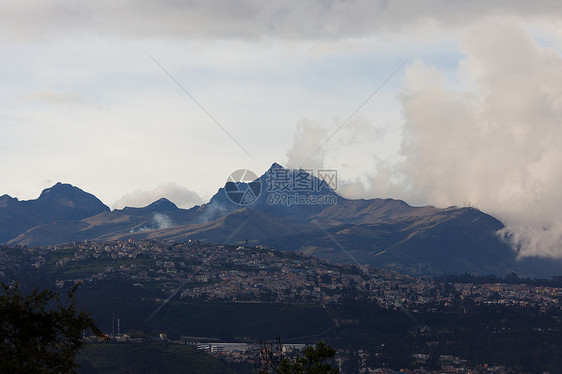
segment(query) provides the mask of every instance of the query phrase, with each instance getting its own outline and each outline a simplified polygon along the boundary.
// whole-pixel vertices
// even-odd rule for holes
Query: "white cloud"
[[[88,104],[88,98],[81,94],[77,92],[57,92],[50,90],[44,89],[28,94],[25,98],[29,100],[33,100],[50,104],[57,104],[62,105],[66,104],[79,105],[83,105]]]
[[[443,74],[437,69],[420,62],[408,68],[405,81],[407,89],[402,97],[406,122],[402,150],[405,160],[401,172],[405,174],[414,189],[429,203],[441,206],[470,202],[502,219],[507,226],[506,233],[521,256],[538,255],[562,257],[562,213],[558,208],[562,203],[562,92],[562,58],[555,50],[541,46],[522,28],[512,22],[495,19],[474,25],[461,36],[461,47],[467,56],[461,63],[459,73],[465,75],[473,84],[473,90],[465,91],[450,88]]]
[[[347,198],[359,198],[379,196],[397,196],[397,190],[398,182],[393,174],[393,166],[396,162],[396,153],[400,144],[398,135],[400,128],[395,126],[387,126],[383,124],[375,125],[359,114],[347,122],[339,119],[334,120],[329,131],[325,124],[309,120],[303,120],[299,122],[295,134],[293,145],[287,153],[288,160],[286,164],[288,168],[301,168],[317,170],[324,168],[337,170],[338,176],[338,193]]]
[[[322,146],[328,134],[327,130],[316,123],[305,119],[298,122],[294,138],[294,143],[287,153],[288,160],[287,165],[288,168],[297,169],[301,168],[312,169],[322,168],[325,151]]]
[[[246,167],[258,172],[287,155],[289,167],[338,168],[340,192],[349,197],[398,197],[413,203],[429,203],[442,206],[470,202],[502,219],[509,225],[512,240],[523,248],[521,254],[560,252],[557,208],[560,202],[555,186],[560,184],[559,126],[562,102],[558,94],[561,77],[559,53],[544,46],[562,46],[561,8],[558,2],[432,0],[420,2],[358,0],[354,1],[185,1],[90,2],[17,0],[0,3],[0,147],[2,192],[23,198],[35,198],[46,180],[62,180],[79,186],[118,206],[144,206],[163,196],[184,207],[202,202],[198,196],[164,183],[171,180],[211,196],[233,170]],[[396,99],[402,77],[402,71],[313,157],[308,157],[414,49],[419,61],[407,69],[403,94]],[[258,161],[253,161],[145,55],[149,51]],[[123,192],[141,189],[119,199]]]
[[[403,90],[399,97],[402,104],[404,125],[399,146],[380,153],[380,146],[397,141],[396,137],[387,135],[360,117],[356,118],[321,149],[314,160],[306,159],[332,132],[312,121],[299,123],[293,146],[288,153],[290,167],[307,166],[331,166],[339,169],[339,193],[347,197],[390,197],[401,198],[413,204],[429,204],[441,207],[470,204],[496,216],[507,225],[500,234],[511,243],[520,256],[538,256],[562,257],[562,191],[562,92],[562,58],[556,50],[538,42],[528,27],[514,19],[501,15],[473,21],[454,34],[465,57],[459,61],[454,79],[439,66],[433,66],[419,60],[407,67]]]

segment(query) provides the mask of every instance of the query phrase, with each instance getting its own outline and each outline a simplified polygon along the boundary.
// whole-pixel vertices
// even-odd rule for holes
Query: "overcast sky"
[[[61,180],[93,193],[113,208],[145,205],[163,196],[186,208],[208,200],[235,169],[248,168],[260,176],[274,161],[290,167],[338,169],[339,193],[352,198],[390,197],[405,199],[409,204],[442,206],[470,204],[501,219],[508,227],[506,232],[522,255],[540,254],[562,257],[562,104],[562,6],[556,1],[331,1],[100,1],[85,3],[70,1],[19,1],[0,2],[0,191],[23,200],[36,198],[42,190]]]

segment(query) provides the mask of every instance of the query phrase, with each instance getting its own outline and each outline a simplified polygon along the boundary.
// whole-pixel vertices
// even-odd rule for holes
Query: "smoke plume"
[[[155,213],[153,217],[153,220],[155,224],[155,228],[157,229],[161,229],[168,228],[174,226],[174,224],[172,220],[166,215],[161,213]]]

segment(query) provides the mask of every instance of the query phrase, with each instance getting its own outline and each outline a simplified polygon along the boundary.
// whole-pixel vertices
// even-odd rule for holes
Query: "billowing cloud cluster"
[[[337,151],[352,139],[352,144],[347,144],[347,152],[356,157],[355,163],[366,163],[365,159],[375,159],[375,164],[364,168],[364,175],[353,179],[340,178],[340,193],[349,197],[396,197],[415,204],[431,204],[439,207],[472,205],[498,217],[507,226],[499,234],[511,243],[520,256],[539,256],[562,257],[562,133],[562,58],[555,49],[540,44],[521,26],[502,18],[479,21],[459,34],[459,45],[465,56],[460,62],[454,80],[439,68],[417,61],[406,68],[403,92],[398,96],[402,104],[404,120],[400,150],[390,163],[385,159],[377,159],[375,154],[362,147],[366,142],[376,149],[375,141],[385,134],[371,134],[363,128],[346,127],[316,155],[322,158],[309,162],[309,166],[322,165],[349,171]],[[317,147],[329,132],[320,131],[318,125],[302,124],[298,129],[293,148],[288,153],[290,166],[297,166],[296,160],[307,160],[303,156]],[[353,139],[352,133],[361,137]]]
[[[327,130],[323,127],[313,121],[307,120],[301,120],[297,125],[296,131],[294,137],[294,143],[287,153],[288,158],[287,167],[292,169],[307,168],[323,168],[324,159],[326,150],[323,148],[322,143],[327,135]]]
[[[511,23],[496,20],[482,23],[472,28],[461,37],[461,48],[467,57],[460,64],[459,74],[473,86],[470,90],[449,88],[444,74],[420,62],[407,69],[406,90],[402,97],[406,123],[402,149],[405,160],[402,170],[416,192],[421,193],[428,202],[441,206],[471,202],[502,219],[507,227],[502,234],[511,241],[522,256],[539,255],[562,257],[562,191],[560,187],[562,180],[562,59],[554,49],[542,47],[524,31]]]
[[[368,196],[404,196],[397,191],[407,190],[400,176],[395,169],[400,158],[397,154],[400,143],[400,127],[389,124],[371,123],[361,115],[350,117],[349,121],[335,120],[330,127],[317,121],[303,120],[298,123],[291,148],[287,152],[287,161],[286,166],[290,168],[303,168],[314,172],[320,169],[337,169],[338,181],[337,192],[343,196],[350,198],[364,198]]]
[[[121,209],[127,206],[130,207],[143,207],[152,203],[161,198],[166,198],[174,203],[181,208],[189,208],[202,203],[202,201],[198,194],[186,188],[180,186],[175,183],[170,183],[161,185],[150,191],[142,190],[137,190],[122,197],[113,204],[113,208],[117,209]],[[155,219],[159,224],[164,221]]]

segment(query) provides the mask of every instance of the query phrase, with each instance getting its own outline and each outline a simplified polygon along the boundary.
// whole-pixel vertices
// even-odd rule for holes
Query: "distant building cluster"
[[[253,247],[217,245],[191,241],[180,243],[152,240],[103,242],[81,242],[65,245],[37,248],[12,248],[0,252],[0,280],[9,281],[11,272],[27,267],[30,271],[48,268],[59,274],[55,285],[61,287],[79,282],[89,282],[114,279],[128,279],[140,288],[157,283],[165,294],[171,294],[181,287],[181,298],[241,302],[262,302],[338,304],[345,297],[370,299],[385,308],[407,307],[415,311],[417,306],[437,302],[446,305],[468,298],[477,303],[527,306],[531,305],[546,308],[557,306],[562,293],[562,289],[557,288],[522,284],[487,284],[455,283],[444,285],[429,279],[417,278],[388,270],[374,268],[367,265],[358,266],[332,263],[318,258],[303,256],[293,252],[270,249],[261,246]]]
[[[338,305],[347,298],[368,300],[376,303],[383,308],[408,310],[412,312],[428,311],[457,306],[464,302],[483,305],[530,306],[542,310],[560,307],[559,301],[562,297],[562,289],[558,288],[523,284],[504,284],[446,283],[400,274],[391,270],[377,269],[367,265],[362,266],[338,264],[288,251],[281,251],[260,246],[256,247],[219,245],[190,241],[180,243],[152,240],[101,242],[78,242],[72,244],[38,248],[12,247],[3,246],[0,252],[0,280],[8,284],[16,273],[32,274],[41,272],[54,274],[56,287],[65,288],[79,282],[86,283],[117,279],[129,281],[135,287],[147,288],[156,287],[165,295],[172,295],[180,290],[180,298],[184,300],[235,302],[312,303],[327,305]],[[234,362],[252,362],[255,356],[256,345],[244,343],[192,342],[198,349]],[[510,373],[504,366],[485,366],[468,368],[465,360],[456,356],[441,355],[438,359],[440,370],[434,372],[463,373],[473,372]],[[388,368],[369,369],[367,362],[371,354],[360,350],[354,353],[360,360],[363,373],[392,373]],[[120,333],[119,329],[108,336],[113,342],[142,343],[143,339]],[[429,360],[427,354],[415,353],[414,360],[422,366]],[[180,344],[186,341],[169,341],[164,333],[150,339]],[[302,349],[304,345],[295,344],[285,346],[288,353]],[[354,320],[334,320],[336,325],[355,324]],[[430,334],[430,327],[422,326],[417,333]]]

